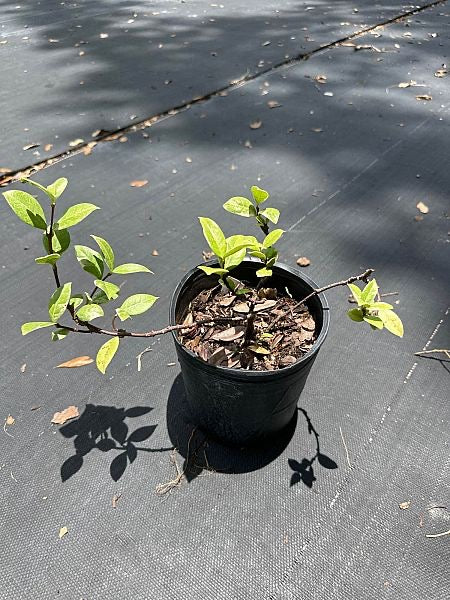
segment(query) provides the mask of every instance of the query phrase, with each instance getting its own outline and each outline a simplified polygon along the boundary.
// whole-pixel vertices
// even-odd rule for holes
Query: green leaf
[[[71,282],[63,284],[65,285],[58,287],[51,297],[49,301],[48,307],[50,319],[56,323],[65,311],[71,297]]]
[[[266,236],[263,242],[263,246],[267,248],[274,245],[281,237],[283,235],[284,231],[285,230],[279,229],[275,229]]]
[[[113,337],[102,345],[97,353],[96,360],[96,364],[101,373],[105,374],[106,369],[110,363],[116,352],[119,346],[119,337]]]
[[[389,310],[393,309],[393,306],[390,304],[383,302],[375,302],[371,304],[370,305],[369,309],[380,310]]]
[[[102,277],[104,268],[104,264],[102,256],[97,252],[86,246],[78,245],[74,245],[77,260],[85,271],[91,274],[100,279]]]
[[[27,322],[22,325],[21,328],[22,335],[26,335],[31,332],[35,331],[35,330],[51,326],[54,326],[55,322]]]
[[[259,277],[268,277],[272,275],[272,270],[265,267],[264,267],[255,272],[258,278]]]
[[[378,286],[376,280],[372,279],[363,289],[361,294],[361,298],[364,304],[369,304],[373,303],[378,291]]]
[[[96,318],[104,316],[104,312],[101,306],[97,304],[86,304],[79,309],[76,314],[78,318],[82,321],[88,322]]]
[[[102,253],[106,263],[110,270],[113,271],[114,267],[114,261],[115,259],[113,250],[109,243],[104,239],[98,236],[92,235],[90,236],[95,240],[99,247]]]
[[[38,201],[31,195],[26,192],[18,190],[11,190],[2,193],[11,208],[20,219],[27,224],[33,227],[45,230],[47,226],[46,224],[44,211]]]
[[[69,247],[70,243],[70,235],[68,230],[54,230],[52,238],[52,252],[56,253],[61,254]],[[47,233],[43,233],[43,244],[46,251],[49,254],[51,254],[49,244]]]
[[[68,182],[67,178],[61,177],[63,178],[59,178],[47,187],[47,191],[52,195],[55,200],[59,198],[62,194],[66,188],[68,184]]]
[[[362,305],[363,304],[362,297],[362,291],[359,287],[354,284],[348,284],[348,286],[355,300],[358,304],[358,306]]]
[[[207,242],[209,246],[216,256],[222,259],[226,258],[225,257],[226,249],[226,240],[224,235],[221,229],[217,223],[211,219],[203,217],[199,217],[199,220],[202,227],[203,233]]]
[[[391,310],[380,310],[378,314],[379,318],[382,320],[385,327],[388,331],[395,335],[399,337],[403,337],[404,333],[404,329],[403,324],[401,320],[396,313]]]
[[[80,294],[74,294],[69,301],[69,305],[73,306],[74,310],[83,302],[83,296]]]
[[[57,222],[58,229],[62,230],[77,224],[86,218],[91,213],[100,208],[95,205],[88,203],[81,203],[70,207],[64,214]]]
[[[35,262],[39,264],[49,264],[54,265],[60,258],[60,254],[56,253],[52,254],[35,258]]]
[[[228,273],[228,269],[218,268],[214,268],[202,265],[199,265],[198,268],[205,272],[208,276],[213,274],[224,275]]]
[[[39,183],[27,178],[21,178],[20,181],[31,185],[34,186],[43,192],[52,199],[53,199],[52,195],[51,195],[46,187],[40,184]]]
[[[382,319],[376,316],[368,315],[367,315],[363,317],[363,320],[368,323],[374,328],[379,329],[383,329],[383,323]]]
[[[242,248],[242,249],[237,251],[230,255],[225,258],[224,264],[225,270],[229,270],[239,265],[245,258],[247,252],[246,248]]]
[[[274,208],[269,208],[269,207],[260,212],[260,215],[262,215],[268,219],[270,221],[275,224],[277,224],[280,216],[280,212],[278,209]]]
[[[264,355],[268,355],[272,353],[267,349],[260,345],[256,344],[253,344],[249,346],[248,345],[248,349],[255,353]]]
[[[62,328],[58,328],[53,331],[52,332],[52,341],[59,341],[66,338],[70,331],[67,329]]]
[[[254,236],[237,235],[233,235],[226,239],[226,250],[224,258],[228,257],[244,248],[253,248],[259,246],[258,242]]]
[[[223,208],[229,212],[235,214],[246,217],[256,216],[256,210],[252,203],[247,198],[243,197],[231,197],[228,201],[224,203]]]
[[[102,290],[103,290],[109,301],[118,297],[120,290],[119,286],[112,283],[100,280],[95,280],[94,282],[95,286]]]
[[[146,311],[151,308],[158,298],[158,297],[152,295],[146,294],[136,294],[127,298],[123,303],[116,311],[117,314],[122,321],[123,321],[132,316],[144,313]]]
[[[361,322],[363,321],[363,314],[361,310],[362,309],[354,308],[348,311],[347,313],[348,317],[354,321]]]
[[[252,186],[251,189],[252,194],[255,201],[258,205],[262,203],[269,197],[269,193],[266,191],[262,189],[257,186]]]
[[[251,251],[250,254],[252,256],[258,258],[262,260],[264,260],[266,259],[266,255],[262,252],[258,251]]]
[[[114,268],[112,273],[117,274],[122,274],[120,275],[132,273],[143,272],[154,273],[146,267],[142,265],[133,263],[125,263]]]

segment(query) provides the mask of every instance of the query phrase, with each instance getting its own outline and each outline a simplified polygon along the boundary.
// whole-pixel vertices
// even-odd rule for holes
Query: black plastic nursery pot
[[[207,433],[227,444],[245,446],[260,442],[280,431],[289,424],[294,415],[299,397],[318,352],[327,334],[329,326],[329,308],[325,295],[319,294],[309,299],[306,304],[316,323],[316,340],[309,352],[295,363],[287,367],[272,371],[239,370],[209,364],[181,344],[176,333],[173,334],[186,392],[187,401],[193,422]],[[202,291],[217,285],[217,278],[209,276],[196,267],[187,273],[175,290],[170,304],[170,323],[174,324],[182,322],[188,311],[190,302]],[[299,301],[318,287],[310,278],[297,270],[282,264],[276,264],[268,285],[284,293],[286,287],[293,297]],[[248,283],[257,283],[256,270],[261,267],[258,261],[247,259],[233,270],[233,276]],[[204,263],[209,266],[218,266],[215,260]]]

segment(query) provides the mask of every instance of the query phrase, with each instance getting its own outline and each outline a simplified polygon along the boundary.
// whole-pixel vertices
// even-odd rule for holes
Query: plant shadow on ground
[[[83,413],[75,420],[61,427],[59,431],[66,438],[73,438],[75,453],[66,460],[61,467],[61,478],[63,482],[67,480],[80,470],[83,465],[84,457],[91,451],[96,449],[104,453],[112,451],[116,454],[110,465],[110,475],[114,481],[118,481],[125,471],[128,465],[134,462],[140,452],[146,452],[150,453],[171,451],[173,447],[163,448],[148,448],[137,445],[149,439],[158,425],[150,425],[137,428],[130,432],[126,419],[140,417],[150,412],[153,408],[144,406],[138,406],[126,409],[99,405],[87,404]]]
[[[310,458],[303,458],[300,463],[294,459],[289,459],[288,462],[290,467],[293,471],[291,478],[290,486],[296,485],[297,483],[301,482],[309,488],[312,488],[314,483],[317,479],[315,475],[313,466],[316,461],[321,466],[327,469],[334,469],[338,468],[337,463],[332,459],[320,451],[319,435],[311,421],[306,410],[298,407],[298,411],[304,415],[308,426],[308,432],[310,435],[314,435],[316,443],[316,453]]]
[[[316,452],[314,456],[308,459],[304,458],[301,463],[289,458],[289,465],[294,471],[291,478],[291,486],[301,481],[311,488],[316,478],[313,471],[313,464],[317,460],[320,465],[328,469],[335,469],[338,465],[330,458],[321,453],[318,439],[319,435],[313,426],[310,419],[305,410],[298,409],[290,423],[282,432],[270,439],[270,443],[266,440],[260,444],[244,448],[240,448],[226,445],[210,437],[192,423],[186,399],[185,390],[181,374],[174,381],[169,396],[167,407],[167,426],[170,439],[177,451],[185,460],[181,470],[189,483],[204,471],[232,474],[241,474],[261,469],[276,459],[286,449],[296,430],[299,411],[305,416],[309,433],[314,435],[316,439]]]

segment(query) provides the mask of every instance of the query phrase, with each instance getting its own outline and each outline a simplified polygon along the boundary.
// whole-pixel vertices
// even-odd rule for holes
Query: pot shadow
[[[308,432],[310,435],[314,435],[316,444],[316,452],[311,458],[303,458],[300,462],[294,459],[288,459],[288,463],[293,472],[291,476],[290,486],[293,486],[301,482],[309,488],[311,489],[314,483],[317,479],[314,472],[314,463],[317,462],[321,466],[327,469],[334,469],[338,468],[337,463],[332,459],[320,451],[319,435],[314,427],[308,414],[303,408],[298,408],[296,412],[301,412],[305,417],[308,427]]]
[[[84,457],[93,450],[117,453],[110,465],[110,474],[113,481],[118,481],[124,473],[128,465],[134,462],[140,452],[163,452],[172,450],[172,447],[164,448],[148,448],[136,445],[149,439],[158,425],[141,426],[130,433],[125,419],[140,417],[150,412],[153,407],[138,406],[127,409],[110,406],[87,404],[83,413],[76,419],[61,427],[59,431],[66,438],[73,438],[75,453],[66,460],[61,467],[61,478],[63,482],[67,480],[80,470],[83,465]]]
[[[180,372],[173,383],[170,392],[167,405],[167,426],[170,440],[179,453],[184,459],[183,470],[187,481],[191,481],[201,474],[203,470],[231,474],[239,474],[254,471],[262,468],[278,457],[286,448],[295,432],[297,420],[297,411],[288,426],[279,434],[263,441],[259,444],[241,448],[234,446],[227,445],[209,436],[193,423],[188,408],[183,380]]]

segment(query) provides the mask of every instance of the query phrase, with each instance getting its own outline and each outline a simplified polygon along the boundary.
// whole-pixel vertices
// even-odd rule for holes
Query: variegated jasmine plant
[[[56,287],[48,303],[49,320],[23,323],[21,330],[23,335],[42,328],[52,327],[52,340],[57,341],[66,338],[69,333],[97,333],[109,338],[97,352],[96,365],[103,374],[119,348],[120,339],[127,337],[148,338],[167,333],[214,323],[215,319],[210,318],[187,325],[183,324],[171,325],[162,329],[143,332],[132,332],[116,327],[116,320],[125,321],[150,309],[158,298],[152,294],[142,293],[131,295],[115,308],[111,329],[96,326],[92,321],[105,315],[103,306],[118,299],[121,292],[119,285],[110,281],[111,277],[134,273],[153,273],[147,267],[134,263],[116,264],[115,254],[110,244],[103,237],[91,235],[98,249],[82,245],[74,245],[75,256],[83,270],[93,277],[93,291],[73,292],[71,282],[61,281],[58,265],[60,260],[71,244],[70,229],[100,208],[90,203],[81,203],[69,207],[60,217],[56,219],[56,207],[58,199],[66,189],[68,182],[66,178],[61,178],[46,187],[29,179],[20,180],[41,191],[47,198],[48,206],[46,212],[35,196],[21,190],[10,190],[2,193],[7,203],[16,215],[26,224],[42,231],[42,242],[46,254],[35,259],[36,263],[49,265],[52,269]],[[261,242],[251,235],[233,235],[226,238],[222,230],[212,219],[201,217],[200,221],[206,240],[219,262],[219,268],[199,266],[207,275],[218,276],[221,283],[235,294],[246,294],[249,290],[229,273],[244,260],[248,253],[261,260],[261,268],[256,271],[262,282],[272,275],[272,268],[279,255],[274,245],[284,233],[282,229],[269,230],[269,223],[277,224],[280,214],[276,208],[260,208],[270,195],[255,185],[251,189],[253,202],[243,197],[233,197],[223,205],[227,211],[244,217],[253,218],[265,237]],[[353,283],[357,281],[367,281],[373,270],[369,269],[360,275],[319,288],[298,302],[298,306],[313,296],[333,287],[349,285],[358,307],[347,311],[353,321],[365,321],[374,329],[385,329],[402,338],[403,328],[400,318],[393,312],[393,306],[381,301],[376,282],[373,278],[362,291]],[[62,323],[62,318],[69,314],[73,324]],[[240,321],[249,323],[248,317],[229,319],[234,322]],[[272,327],[282,315],[272,322]]]

